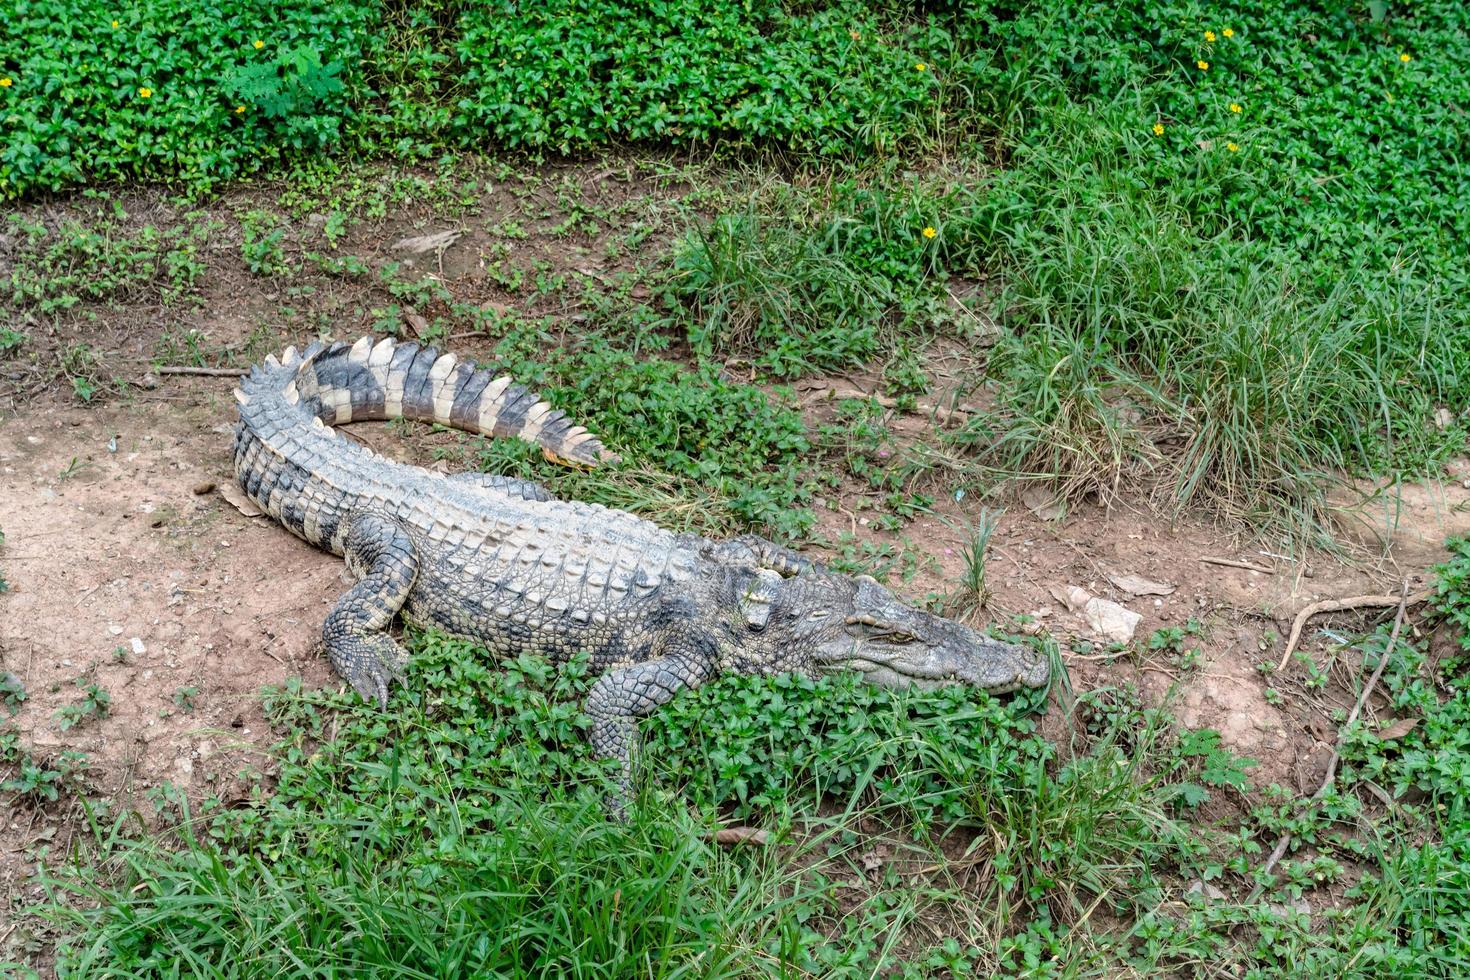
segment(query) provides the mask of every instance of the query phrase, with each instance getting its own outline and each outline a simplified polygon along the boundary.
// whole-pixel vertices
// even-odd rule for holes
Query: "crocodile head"
[[[780,660],[813,674],[843,671],[860,671],[870,681],[881,686],[931,688],[949,684],[970,685],[998,693],[1045,685],[1049,677],[1049,661],[1028,647],[996,640],[956,622],[911,607],[867,575],[854,577],[813,571],[782,580],[769,579],[746,595],[746,608],[765,621],[762,640]]]

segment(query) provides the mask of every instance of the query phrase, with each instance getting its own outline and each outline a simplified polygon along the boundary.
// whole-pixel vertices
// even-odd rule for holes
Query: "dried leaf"
[[[1413,729],[1419,722],[1419,718],[1403,718],[1395,721],[1377,733],[1379,738],[1386,741],[1401,738]]]
[[[1071,612],[1076,612],[1082,609],[1092,597],[1086,590],[1075,586],[1050,586],[1049,591],[1055,600],[1064,604]]]
[[[404,320],[413,330],[421,340],[427,336],[429,329],[429,322],[423,316],[412,310],[406,310],[403,315]]]
[[[246,517],[260,517],[265,515],[236,483],[228,482],[219,486],[218,491],[220,495]]]
[[[393,243],[391,250],[397,252],[406,252],[412,254],[421,254],[438,251],[451,245],[461,237],[463,232],[457,229],[453,229],[445,231],[419,236],[403,238]]]
[[[746,826],[722,828],[714,833],[714,842],[719,845],[726,846],[731,846],[749,843],[750,844],[765,845],[769,839],[769,833],[765,830]]]
[[[885,847],[878,847],[863,853],[860,857],[861,866],[865,872],[872,873],[881,869],[885,864],[889,850]]]

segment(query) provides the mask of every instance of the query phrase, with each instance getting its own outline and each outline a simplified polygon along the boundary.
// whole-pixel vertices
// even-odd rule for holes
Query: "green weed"
[[[59,726],[63,731],[77,726],[90,719],[106,717],[110,713],[111,703],[111,695],[95,683],[90,683],[83,686],[84,697],[81,702],[65,705],[56,712],[56,716],[59,720]]]

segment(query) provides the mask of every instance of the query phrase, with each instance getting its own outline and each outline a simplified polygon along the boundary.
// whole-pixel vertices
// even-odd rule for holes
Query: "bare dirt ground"
[[[27,696],[11,721],[32,753],[54,761],[68,751],[86,753],[82,780],[119,812],[151,812],[150,795],[167,782],[193,797],[241,798],[269,767],[271,738],[257,701],[260,688],[298,675],[309,687],[339,684],[317,649],[320,621],[347,581],[342,566],[260,517],[247,517],[220,494],[230,481],[231,379],[185,377],[83,407],[57,389],[18,396],[0,418],[0,566],[11,588],[0,600],[0,670],[19,677]],[[1293,560],[1263,553],[1202,522],[1170,526],[1139,500],[1110,509],[1082,508],[1050,522],[1011,500],[991,545],[992,614],[1025,615],[1059,641],[1074,691],[1132,682],[1153,704],[1168,699],[1182,724],[1219,729],[1227,746],[1260,761],[1254,780],[1314,790],[1336,732],[1331,710],[1352,705],[1349,682],[1310,692],[1294,678],[1267,678],[1256,665],[1279,658],[1292,615],[1316,599],[1395,592],[1404,576],[1418,589],[1450,533],[1470,534],[1470,471],[1440,485],[1400,488],[1397,508],[1372,504],[1350,538],[1366,543],[1377,523],[1388,546],[1360,549],[1356,565],[1320,554]],[[86,329],[111,374],[137,383],[165,333],[194,328],[222,349],[242,349],[265,312],[281,304],[279,284],[212,263],[197,309],[103,311]],[[72,807],[14,805],[7,799],[0,835],[0,960],[26,953],[6,913],[38,895],[30,874],[38,858],[65,854],[86,825]],[[1142,616],[1136,636],[1197,620],[1205,625],[1200,663],[1183,669],[1162,657],[1106,656],[1103,647],[1072,649],[1092,631],[1052,590],[1070,586],[1119,602]],[[900,541],[931,558],[901,590],[918,596],[951,588],[963,569],[959,536],[940,518],[975,509],[945,498],[936,517],[921,517],[896,535],[873,530],[850,511],[822,510],[822,535]],[[494,301],[497,291],[483,284],[485,245],[471,234],[444,251],[440,277],[456,293]],[[431,213],[408,210],[360,228],[353,243],[358,254],[381,260],[398,234],[438,230]],[[310,302],[340,337],[365,332],[359,297],[324,289]],[[575,268],[597,254],[596,242],[571,243],[534,233],[526,245]],[[89,683],[112,697],[108,714],[65,729],[57,711],[82,700]],[[1331,622],[1352,633],[1382,610],[1314,620],[1304,638],[1309,653],[1327,643],[1316,629]],[[1170,586],[1167,596],[1132,596],[1109,581],[1124,573]],[[426,462],[428,444],[405,444],[379,429],[372,442],[407,459]],[[1066,712],[1057,708],[1046,723],[1049,734],[1065,738]],[[298,342],[309,338],[299,317],[281,329]],[[895,428],[928,424],[915,416],[894,414]],[[1267,569],[1205,563],[1211,556]],[[458,347],[477,353],[472,337]]]

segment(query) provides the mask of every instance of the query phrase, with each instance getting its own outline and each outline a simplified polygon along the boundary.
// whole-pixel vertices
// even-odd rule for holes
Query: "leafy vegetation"
[[[955,522],[946,506],[1013,476],[1047,483],[1063,499],[1147,492],[1167,515],[1204,510],[1293,546],[1323,531],[1329,486],[1344,474],[1429,472],[1465,446],[1470,386],[1463,106],[1470,102],[1470,16],[1462,4],[984,2],[920,7],[847,3],[519,4],[328,2],[105,10],[78,0],[28,0],[0,24],[0,197],[137,178],[179,182],[166,214],[135,209],[125,191],[92,188],[65,216],[19,206],[0,237],[0,357],[8,371],[43,362],[86,405],[124,389],[90,323],[105,307],[188,307],[211,263],[227,263],[280,300],[241,343],[171,324],[152,351],[158,365],[241,366],[273,345],[281,322],[296,336],[341,331],[343,304],[361,306],[372,330],[472,348],[600,433],[625,463],[589,474],[551,466],[520,444],[434,441],[458,465],[540,479],[560,495],[645,512],[670,528],[711,533],[750,528],[824,546],[832,568],[904,582],[935,563],[928,541],[869,535],[938,511],[960,538],[958,588],[928,601],[960,616],[986,605],[995,509]],[[416,633],[410,677],[386,712],[293,683],[264,697],[279,746],[255,795],[228,805],[161,786],[149,826],[88,796],[76,753],[42,758],[0,728],[0,791],[15,808],[84,807],[89,828],[70,865],[45,865],[61,975],[269,974],[871,976],[874,962],[902,977],[1009,975],[1463,976],[1470,973],[1470,543],[1453,543],[1424,632],[1391,644],[1387,629],[1345,643],[1301,682],[1313,698],[1335,677],[1357,685],[1382,660],[1382,715],[1347,732],[1338,779],[1315,798],[1257,781],[1214,730],[1184,730],[1128,686],[1075,692],[1058,664],[1057,738],[1038,733],[1036,694],[1005,701],[954,689],[893,695],[841,678],[722,678],[645,720],[641,801],[627,827],[602,820],[608,772],[588,755],[576,703],[589,683],[582,660],[558,671],[530,656],[496,667],[470,645]],[[603,176],[543,176],[506,159],[465,164],[464,147],[595,153],[627,144],[713,151],[715,165],[612,161],[645,196],[610,202],[589,190]],[[476,244],[477,279],[363,249],[364,229],[411,207],[457,223]],[[1211,639],[1194,619],[1103,652],[1183,674],[1201,663]],[[111,698],[87,679],[51,724],[93,731]],[[772,842],[723,850],[710,834],[730,820],[768,829]],[[283,176],[214,209],[210,187],[259,171]],[[945,356],[958,410],[923,401]],[[5,714],[35,710],[18,678],[0,673]],[[326,154],[408,158],[393,169],[341,168]],[[934,422],[921,437],[899,437],[893,408]],[[802,387],[861,370],[867,391]],[[198,689],[178,686],[164,712],[194,712]],[[822,507],[853,521],[816,539]],[[830,395],[830,412],[811,425],[801,410]],[[1289,846],[1269,875],[1264,854],[1286,834]],[[492,186],[513,203],[487,214]]]
[[[1206,833],[1186,821],[1218,795],[1248,801],[1250,763],[1223,750],[1215,731],[1180,731],[1125,689],[1079,695],[1071,744],[1059,748],[1036,735],[1027,699],[1006,703],[956,688],[907,695],[876,691],[848,678],[725,678],[678,699],[644,723],[644,778],[631,824],[606,824],[600,806],[613,774],[588,754],[576,701],[590,683],[584,659],[558,670],[531,656],[494,666],[469,644],[415,634],[409,680],[385,713],[344,694],[309,693],[296,682],[266,695],[266,711],[280,737],[275,790],[240,808],[208,803],[196,814],[171,795],[163,803],[176,822],[169,838],[137,837],[122,821],[95,825],[92,848],[106,875],[81,864],[48,880],[59,900],[49,911],[75,931],[59,950],[63,975],[108,968],[146,977],[176,962],[212,963],[227,976],[342,967],[536,975],[552,969],[617,973],[658,962],[658,975],[756,976],[794,969],[831,976],[866,975],[875,955],[906,977],[1019,972],[1057,958],[1094,972],[1175,970],[1206,957],[1245,975],[1458,975],[1470,959],[1466,936],[1470,825],[1464,813],[1466,597],[1470,544],[1441,572],[1435,607],[1461,649],[1426,677],[1423,647],[1408,642],[1388,651],[1386,629],[1364,640],[1368,655],[1394,658],[1384,675],[1395,711],[1421,719],[1409,732],[1380,738],[1368,724],[1349,734],[1340,781],[1311,801],[1270,786],[1234,825]],[[713,826],[732,817],[771,826],[781,846],[721,850],[709,842]],[[1288,829],[1295,844],[1270,878],[1259,873],[1264,846]],[[6,787],[43,794],[42,767]],[[1118,925],[1075,928],[1103,903]],[[956,845],[977,876],[948,877]],[[1369,784],[1393,795],[1391,809],[1370,808]],[[916,877],[893,866],[902,852],[928,869]],[[1326,888],[1349,883],[1339,904],[1319,904]],[[1291,907],[1306,896],[1324,925]],[[1187,629],[1152,645],[1182,648]]]
[[[0,23],[0,112],[6,136],[0,151],[0,195],[9,196],[79,183],[133,177],[176,177],[203,183],[251,171],[285,153],[321,150],[338,140],[351,113],[346,88],[361,61],[373,6],[336,0],[314,0],[285,9],[261,0],[219,7],[174,0],[117,8],[84,0],[23,0]]]

